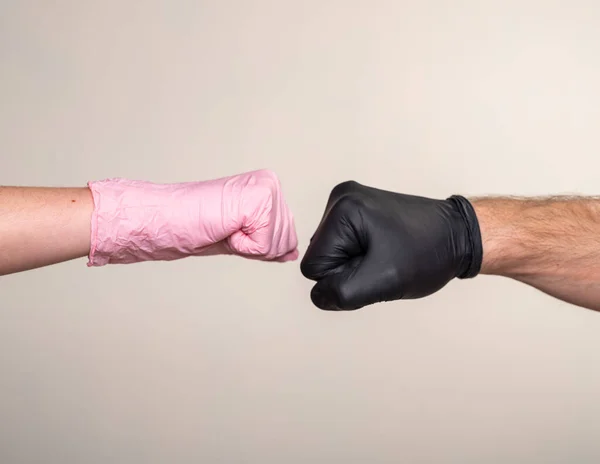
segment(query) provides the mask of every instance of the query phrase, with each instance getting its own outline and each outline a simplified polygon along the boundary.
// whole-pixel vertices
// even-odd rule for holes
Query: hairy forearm
[[[48,188],[0,187],[0,275],[18,272],[85,256],[90,252],[90,221],[93,209],[93,201],[88,188]]]
[[[480,224],[484,251],[481,273],[505,276],[521,281],[555,297],[574,304],[600,311],[600,199],[580,197],[556,197],[541,199],[485,198],[472,200]]]

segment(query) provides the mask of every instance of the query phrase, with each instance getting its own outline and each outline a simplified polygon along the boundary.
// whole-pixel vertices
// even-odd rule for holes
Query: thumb
[[[360,264],[362,257],[355,257],[337,268],[333,274],[330,274],[318,280],[311,291],[311,299],[314,305],[323,310],[338,311],[360,309],[355,301],[353,288],[356,284],[353,280],[353,275]]]
[[[321,279],[316,283],[311,292],[311,299],[317,307],[324,310],[339,311],[355,310],[379,302],[385,301],[386,286],[390,284],[387,277],[373,271],[375,259],[372,255],[367,254],[366,256],[357,256],[340,267],[338,271]]]
[[[293,237],[286,237],[274,246],[262,237],[257,240],[253,235],[250,235],[241,230],[235,232],[229,236],[226,242],[229,252],[251,259],[263,261],[268,261],[285,262],[298,260],[299,252],[297,246],[297,240],[294,235]],[[272,248],[276,248],[274,252]]]
[[[251,234],[246,233],[244,230],[238,230],[230,235],[227,239],[228,244],[232,250],[239,254],[246,255],[262,256],[266,255],[269,250],[269,241],[262,239],[260,235],[256,238]]]

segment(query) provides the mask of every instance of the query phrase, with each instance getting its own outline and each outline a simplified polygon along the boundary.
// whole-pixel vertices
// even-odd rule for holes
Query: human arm
[[[46,188],[24,187],[0,187],[0,276],[57,263],[86,256],[90,248],[90,220],[93,210],[92,197],[88,188]]]
[[[481,273],[508,277],[528,284],[550,295],[573,304],[600,311],[600,200],[586,197],[550,197],[546,198],[474,198],[472,202],[480,225],[483,242],[483,258]]]
[[[269,261],[286,261],[298,258],[297,241],[293,217],[284,199],[278,177],[267,169],[206,181],[169,184],[161,184],[123,179],[109,179],[89,183],[89,188],[73,189],[4,188],[0,194],[0,275],[29,269],[89,255],[88,266],[102,266],[108,264],[126,264],[144,261],[181,259],[186,257],[225,253]]]
[[[440,200],[390,192],[347,181],[333,188],[324,214],[301,263],[301,270],[306,277],[316,281],[310,296],[317,307],[329,310],[354,310],[377,302],[424,297],[438,291],[454,278],[465,279],[474,277],[480,273],[506,276],[524,282],[560,299],[588,308],[600,310],[600,202],[591,198],[559,199],[527,199],[523,200],[496,198],[468,200],[460,195]]]

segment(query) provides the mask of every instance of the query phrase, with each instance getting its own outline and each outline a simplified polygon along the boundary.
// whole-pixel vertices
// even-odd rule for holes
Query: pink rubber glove
[[[206,181],[174,184],[160,184],[122,179],[109,179],[88,184],[94,199],[94,209],[92,220],[91,248],[88,266],[99,266],[119,263],[123,264],[154,260],[170,261],[186,257],[221,252],[232,253],[256,259],[285,261],[298,259],[297,240],[293,217],[283,198],[279,181],[276,175],[268,170],[259,170],[230,177]]]

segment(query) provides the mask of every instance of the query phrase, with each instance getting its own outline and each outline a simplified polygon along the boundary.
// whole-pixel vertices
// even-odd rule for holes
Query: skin
[[[0,276],[33,269],[88,256],[90,252],[91,234],[91,220],[94,207],[93,198],[89,188],[48,188],[26,187],[0,187]],[[199,256],[234,254],[255,260],[266,260],[265,256],[243,255],[231,249],[225,240],[205,247],[195,254]],[[270,260],[282,262],[298,259],[298,249],[284,255]]]
[[[481,228],[484,252],[481,273],[486,274],[504,276],[520,281],[561,300],[593,310],[600,310],[600,199],[577,197],[557,197],[537,199],[490,198],[472,200]]]
[[[91,193],[88,188],[44,188],[0,187],[0,275],[8,274],[41,267],[86,256],[90,249],[90,228],[93,205]]]
[[[481,273],[507,277],[523,282],[559,299],[590,309],[600,310],[600,200],[586,197],[558,197],[554,198],[479,198],[471,199],[480,224],[484,251]],[[10,274],[87,256],[90,250],[90,225],[93,208],[92,196],[88,188],[40,188],[0,187],[0,275]],[[217,245],[205,254],[226,252]]]

